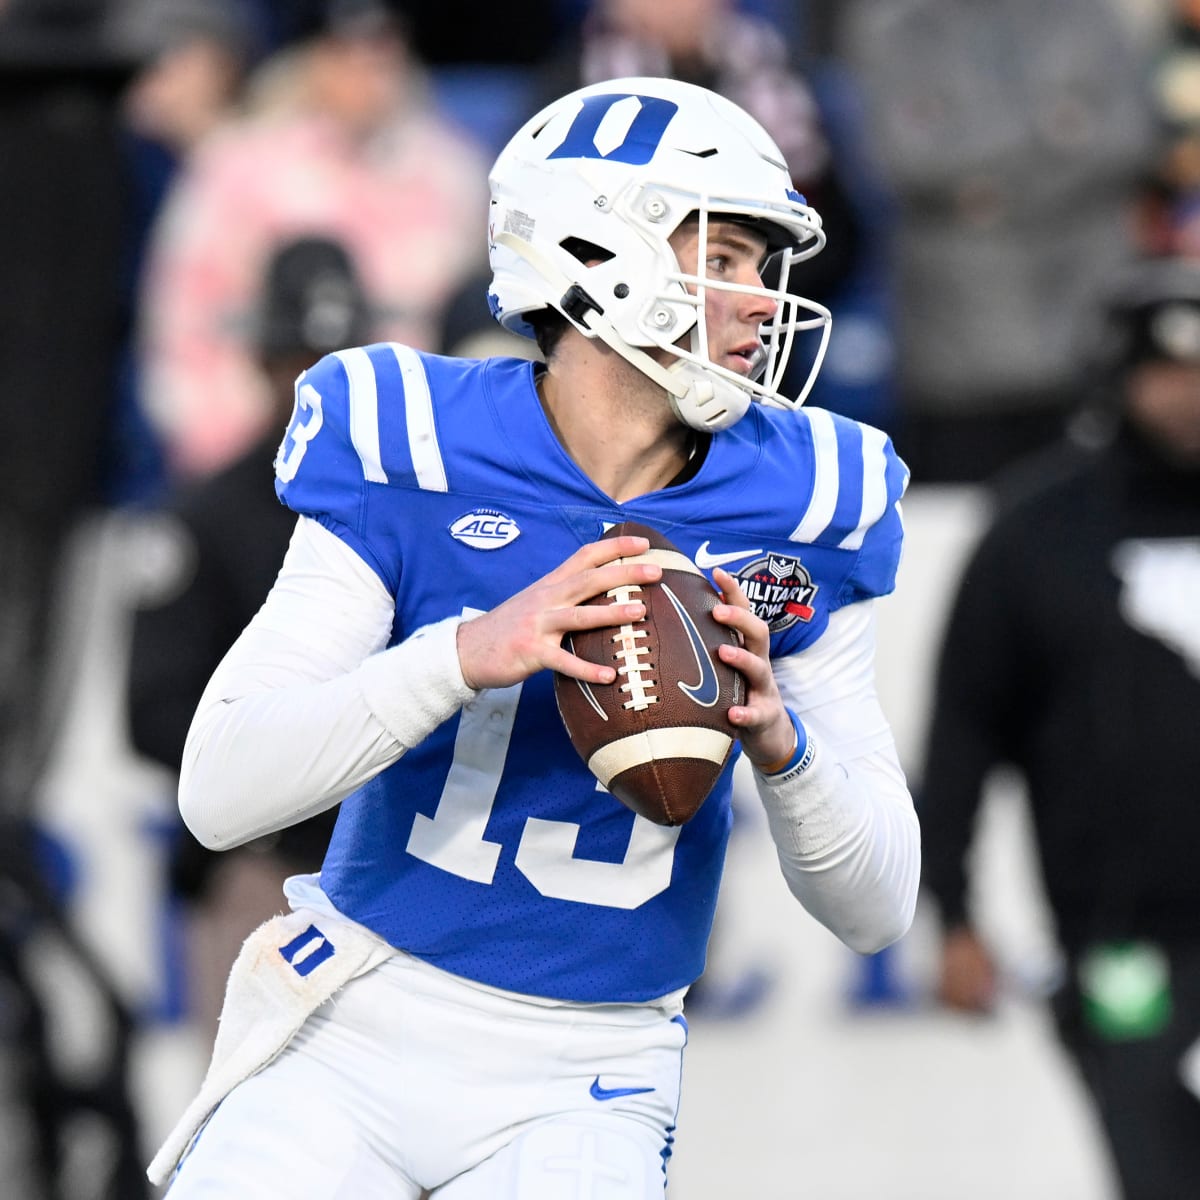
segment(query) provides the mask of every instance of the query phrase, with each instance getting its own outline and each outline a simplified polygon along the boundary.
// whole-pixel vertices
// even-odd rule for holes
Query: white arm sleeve
[[[815,746],[815,759],[805,772],[786,780],[753,772],[787,885],[806,910],[856,952],[875,952],[902,936],[911,924],[916,904],[920,870],[919,825],[889,727],[874,687],[874,615],[871,601],[846,607],[831,616],[827,631],[812,648],[773,664],[783,699],[799,716]]]
[[[463,681],[456,648],[457,617],[419,630],[399,645],[385,650],[394,617],[394,601],[376,575],[347,545],[312,519],[301,517],[277,579],[265,603],[218,666],[199,703],[186,741],[179,788],[180,811],[188,828],[207,848],[226,849],[325,811],[421,741],[475,694]]]

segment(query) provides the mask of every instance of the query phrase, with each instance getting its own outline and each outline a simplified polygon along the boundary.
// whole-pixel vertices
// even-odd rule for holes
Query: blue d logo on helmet
[[[591,95],[584,101],[580,112],[563,141],[547,158],[599,158],[639,166],[650,162],[660,143],[668,124],[678,111],[678,105],[656,97],[626,94]],[[620,143],[607,152],[602,152],[596,144],[595,139],[602,123],[617,103],[631,100],[639,101],[641,106]]]

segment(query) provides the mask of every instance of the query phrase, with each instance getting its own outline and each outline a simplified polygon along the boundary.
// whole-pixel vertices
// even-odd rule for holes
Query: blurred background
[[[943,640],[961,577],[1015,471],[1062,446],[1095,455],[1121,422],[1110,393],[1130,359],[1106,331],[1114,279],[1140,258],[1200,259],[1200,3],[1170,0],[527,0],[511,10],[466,0],[0,0],[0,980],[0,1179],[9,1200],[134,1200],[152,1195],[142,1170],[200,1081],[229,963],[243,935],[280,905],[279,880],[318,863],[328,828],[318,823],[217,858],[192,843],[175,811],[175,776],[187,723],[208,673],[267,593],[291,528],[273,497],[271,465],[298,372],[330,349],[384,338],[447,354],[536,353],[491,323],[486,301],[486,170],[508,136],[547,100],[582,83],[630,74],[671,74],[716,88],[745,106],[774,134],[799,188],[824,217],[829,246],[794,284],[835,313],[829,355],[809,401],[885,429],[913,470],[899,590],[881,605],[878,682],[919,807],[931,757],[950,753],[933,732]],[[1200,1195],[1200,1182],[1136,1193],[1119,1179],[1089,1078],[1053,1007],[1075,962],[1045,888],[1026,774],[983,757],[978,795],[959,797],[961,840],[935,845],[939,808],[923,809],[926,841],[941,866],[904,941],[871,959],[851,955],[794,905],[777,873],[765,827],[743,786],[709,969],[695,990],[684,1099],[669,1192],[677,1200],[747,1195],[835,1200],[1083,1200]],[[1184,697],[1172,745],[1200,726],[1198,451],[1164,528],[1185,556],[1164,583],[1176,624],[1141,630]],[[965,927],[986,946],[986,987],[969,1002],[947,994],[946,939]],[[1177,1035],[1200,1039],[1200,1013],[1181,991],[1172,1018]],[[1186,948],[1200,951],[1200,909],[1186,909],[1170,925]],[[1087,748],[1063,737],[1060,762]],[[1193,845],[1182,811],[1175,844]]]

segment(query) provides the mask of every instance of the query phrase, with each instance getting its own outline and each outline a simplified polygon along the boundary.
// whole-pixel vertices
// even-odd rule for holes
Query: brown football
[[[661,582],[650,586],[615,589],[589,603],[606,604],[642,599],[647,614],[637,623],[569,634],[563,644],[575,654],[591,662],[612,664],[618,675],[610,685],[591,684],[555,673],[554,682],[558,708],[573,746],[603,786],[634,811],[659,825],[680,825],[694,817],[727,763],[738,731],[727,720],[728,708],[744,700],[744,679],[720,659],[716,650],[721,643],[737,643],[737,635],[711,617],[719,595],[694,563],[657,530],[627,521],[608,530],[604,536],[641,535],[651,542],[645,558],[663,566]]]

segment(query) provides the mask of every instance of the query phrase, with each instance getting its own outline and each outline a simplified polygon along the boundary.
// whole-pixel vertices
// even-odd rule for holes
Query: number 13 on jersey
[[[414,857],[474,882],[491,884],[503,846],[484,837],[499,786],[523,685],[519,685],[481,692],[462,712],[451,766],[433,818],[417,813],[406,849]],[[629,910],[639,907],[670,886],[675,848],[682,827],[661,826],[635,815],[624,859],[618,863],[577,858],[575,853],[579,824],[528,817],[516,850],[515,866],[540,893],[551,898]],[[465,609],[464,618],[480,615],[478,609]]]

